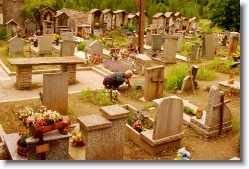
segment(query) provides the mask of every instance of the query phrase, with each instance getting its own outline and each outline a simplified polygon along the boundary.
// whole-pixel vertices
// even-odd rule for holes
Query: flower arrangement
[[[144,111],[138,110],[136,110],[138,111],[134,113],[131,119],[131,114],[127,119],[127,123],[134,129],[138,132],[140,133],[141,132],[151,128],[152,124],[150,124],[146,123],[146,119],[149,119],[149,115],[147,115]]]
[[[192,157],[191,157],[189,152],[185,150],[187,149],[184,147],[182,147],[182,148],[178,150],[176,157],[176,160],[191,160]]]
[[[82,140],[82,134],[79,130],[79,132],[74,132],[70,133],[72,134],[71,140],[72,138],[72,140],[71,144],[76,145],[78,145],[83,146],[84,144],[84,142]]]
[[[90,57],[90,61],[95,64],[102,63],[102,59],[99,54],[97,56],[95,53],[93,57]]]
[[[62,121],[62,117],[58,112],[50,110],[47,110],[45,106],[40,106],[39,111],[38,113],[35,113],[32,108],[29,107],[25,107],[23,110],[21,109],[17,111],[13,110],[11,111],[23,122],[19,125],[22,126],[24,126],[28,128],[29,127],[33,124],[36,123],[42,126],[45,126],[53,123],[56,122]]]
[[[54,41],[58,41],[60,37],[60,35],[56,33],[52,34],[52,40]]]
[[[18,141],[18,145],[24,148],[28,148],[27,147],[26,139],[30,137],[29,133],[27,132],[23,132],[21,129],[18,134],[20,137],[20,139]]]
[[[38,41],[38,36],[35,34],[33,34],[33,40],[34,42]]]
[[[132,66],[125,63],[120,60],[121,61],[116,61],[108,60],[104,62],[103,61],[103,66],[107,69],[113,72],[125,72],[127,70],[131,70],[132,68]]]
[[[115,61],[118,57],[118,53],[114,52],[110,54],[112,58],[115,58]]]

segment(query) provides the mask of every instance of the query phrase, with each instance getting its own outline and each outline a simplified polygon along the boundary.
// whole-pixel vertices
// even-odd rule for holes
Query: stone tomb
[[[165,79],[164,78],[164,66],[162,65],[158,66],[157,66],[146,68],[145,71],[145,76],[144,99],[149,101],[154,99],[157,98],[161,97],[163,94],[163,84]]]
[[[170,97],[166,97],[157,102],[158,107],[156,113],[155,120],[149,118],[153,124],[153,129],[144,131],[139,133],[130,126],[131,125],[126,124],[128,137],[135,143],[149,153],[154,155],[168,148],[168,147],[172,147],[179,148],[181,144],[181,139],[183,138],[184,134],[182,130],[183,126],[183,103],[181,99],[177,98]],[[137,111],[136,109],[128,105],[123,106],[132,112]]]
[[[61,134],[58,130],[54,130],[43,134],[44,144],[54,143],[58,141],[59,143],[49,147],[49,151],[45,153],[45,156],[46,160],[68,160],[69,144],[69,140],[72,135],[69,133],[65,135]],[[35,147],[40,145],[39,144],[39,138],[29,137],[31,138],[26,139],[26,140],[28,147],[33,147],[28,153],[27,157],[19,155],[17,152],[17,147],[16,143],[20,137],[17,133],[13,133],[11,134],[7,134],[3,136],[5,141],[5,142],[8,152],[9,155],[12,160],[41,160],[41,155],[36,153],[36,151]]]
[[[102,59],[103,51],[103,47],[101,43],[96,40],[91,44],[88,46],[92,49],[90,51],[91,57],[96,56],[100,56]]]
[[[82,138],[85,144],[85,160],[123,160],[124,150],[125,139],[126,123],[126,119],[130,112],[121,106],[117,105],[108,106],[100,107],[101,114],[97,114],[78,117],[77,119],[80,124],[80,130],[82,134]]]
[[[177,49],[178,39],[181,37],[177,35],[167,35],[165,41],[163,50],[161,60],[166,63],[176,63],[176,51]]]
[[[197,119],[195,115],[191,117],[183,113],[184,123],[194,128],[197,133],[206,137],[207,138],[218,135],[219,134],[220,126],[220,118],[221,120],[220,113],[220,107],[216,108],[213,107],[221,103],[221,93],[219,89],[215,86],[212,86],[210,90],[209,95],[208,101],[207,110],[203,110],[202,117],[201,119]],[[223,118],[223,122],[222,126],[223,126],[222,132],[233,129],[232,128],[231,112],[229,108],[225,103],[224,107]],[[188,102],[183,100],[184,106],[188,107],[194,110],[198,110],[198,107]]]
[[[135,54],[134,61],[134,66],[136,70],[139,75],[144,75],[145,73],[145,69],[149,67],[151,67],[152,59],[147,56],[148,55],[142,54],[137,54],[136,56]]]
[[[55,110],[61,114],[63,115],[67,115],[68,109],[68,72],[63,72],[65,73],[54,73],[44,74],[43,77],[43,105],[44,105],[50,110]]]
[[[75,50],[75,41],[69,40],[63,40],[62,44],[61,45],[60,52],[60,56],[74,56]]]
[[[38,47],[30,46],[31,51],[33,51],[36,55],[43,56],[46,54],[52,54],[52,35],[45,35],[43,36],[38,36]]]
[[[24,40],[20,38],[17,36],[16,36],[12,38],[8,41],[9,43],[9,54],[12,55],[23,55],[24,53]]]
[[[234,88],[240,90],[240,82],[234,81],[234,83],[232,84],[229,83],[227,79],[226,81],[222,81],[218,83],[219,85],[219,89],[222,90],[229,89],[230,88]]]

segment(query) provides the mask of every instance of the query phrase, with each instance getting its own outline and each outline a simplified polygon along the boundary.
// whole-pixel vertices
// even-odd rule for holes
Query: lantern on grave
[[[199,108],[198,108],[196,112],[196,117],[197,119],[201,119],[201,118],[203,114],[203,109]]]

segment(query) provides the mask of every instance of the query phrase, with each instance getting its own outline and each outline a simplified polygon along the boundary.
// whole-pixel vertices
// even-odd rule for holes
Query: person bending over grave
[[[133,75],[133,71],[132,70],[128,70],[124,72],[115,72],[106,76],[105,77],[103,81],[103,84],[106,88],[111,89],[118,90],[118,87],[124,83],[124,81],[127,85],[128,83],[128,87],[131,87],[129,80]]]

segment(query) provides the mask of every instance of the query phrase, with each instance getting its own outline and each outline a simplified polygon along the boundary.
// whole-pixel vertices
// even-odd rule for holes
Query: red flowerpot
[[[25,156],[27,156],[27,148],[21,147],[18,143],[19,139],[16,144],[17,146],[17,150],[18,154]]]

